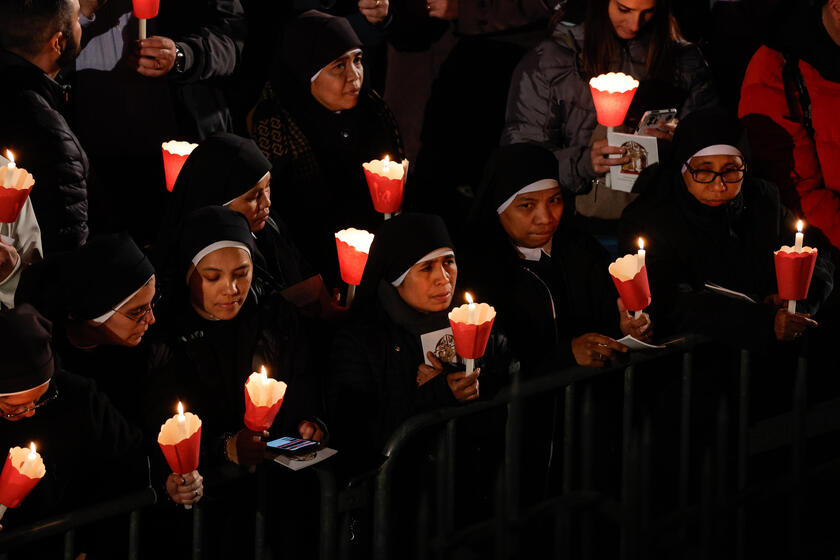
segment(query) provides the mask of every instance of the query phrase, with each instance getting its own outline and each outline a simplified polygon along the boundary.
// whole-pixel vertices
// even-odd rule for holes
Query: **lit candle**
[[[186,418],[184,414],[184,409],[182,403],[179,401],[177,405],[177,409],[178,413],[177,417],[177,421],[179,436],[182,440],[187,438],[187,431]]]
[[[484,303],[476,304],[470,293],[465,293],[465,297],[468,303],[452,310],[448,315],[453,332],[457,353],[465,360],[466,372],[467,377],[473,373],[475,358],[481,357],[484,353],[496,313],[494,308]]]
[[[472,297],[469,292],[465,292],[465,298],[468,303],[468,323],[472,324],[476,324],[476,306]]]
[[[17,508],[28,494],[45,474],[46,470],[42,458],[36,451],[34,442],[31,443],[29,448],[13,447],[9,449],[9,453],[0,475],[0,519],[4,515],[7,508]]]
[[[354,228],[348,228],[335,233],[337,253],[341,277],[348,285],[346,307],[350,307],[355,291],[355,287],[360,284],[374,235],[364,230],[358,230]]]
[[[34,441],[30,443],[30,452],[27,454],[26,459],[20,469],[20,473],[33,479],[36,475],[35,474],[38,469],[40,457],[36,450],[36,447]]]
[[[393,213],[398,211],[401,205],[409,161],[404,159],[401,163],[392,162],[386,154],[382,160],[372,160],[362,164],[365,175],[369,188],[373,204],[375,210],[384,214],[386,219],[390,218]]]
[[[287,383],[268,377],[265,366],[261,366],[259,373],[253,372],[245,383],[245,411],[244,420],[246,427],[254,431],[264,431],[270,428],[281,405],[287,389]]]
[[[170,193],[173,189],[177,178],[182,168],[189,156],[198,144],[182,141],[171,140],[162,143],[162,151],[164,167],[166,187]]]
[[[638,240],[638,245],[639,249],[637,253],[637,259],[638,271],[641,271],[645,264],[645,258],[646,252],[644,248],[644,242],[643,238],[639,237]]]
[[[797,231],[795,235],[795,244],[794,249],[796,253],[801,253],[803,249],[804,235],[802,232],[803,224],[802,220],[798,220],[796,225]]]

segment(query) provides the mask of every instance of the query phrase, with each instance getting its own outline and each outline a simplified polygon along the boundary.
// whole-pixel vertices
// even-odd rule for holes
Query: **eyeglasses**
[[[135,310],[130,313],[124,313],[119,310],[114,311],[130,319],[138,324],[142,322],[149,313],[153,312],[156,305],[158,305],[162,298],[162,293],[157,292],[149,304],[145,306]]]
[[[687,165],[686,167],[689,172],[697,183],[701,183],[705,184],[714,182],[719,176],[724,183],[735,183],[740,182],[744,178],[746,167],[743,167],[739,169],[731,169],[720,172],[704,169],[693,169]]]
[[[37,409],[58,398],[59,394],[57,387],[53,384],[51,384],[49,389],[39,400],[31,406],[20,409],[10,413],[3,413],[2,417],[9,419],[15,418],[26,414]]]

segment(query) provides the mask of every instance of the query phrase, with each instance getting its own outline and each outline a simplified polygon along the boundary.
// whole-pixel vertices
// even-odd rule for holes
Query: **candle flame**
[[[14,167],[15,165],[15,161],[13,153],[8,149],[6,151],[6,156],[9,161],[8,167]]]
[[[801,233],[803,229],[803,222],[802,220],[798,220],[796,224],[797,232]]]
[[[389,163],[389,155],[385,155],[382,161],[384,166],[387,166]]]
[[[184,417],[184,408],[181,402],[179,401],[177,405],[179,420],[182,420]]]
[[[29,459],[35,459],[36,455],[36,447],[34,442],[33,440],[30,444],[30,450]]]
[[[472,305],[474,302],[473,298],[469,292],[465,292],[465,297],[468,303]]]
[[[260,371],[263,385],[268,383],[267,371],[264,365],[260,367]]]
[[[638,240],[638,246],[640,250],[644,250],[644,239],[641,237],[639,237]]]

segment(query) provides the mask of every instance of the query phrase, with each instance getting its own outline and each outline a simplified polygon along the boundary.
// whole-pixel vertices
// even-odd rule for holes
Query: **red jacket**
[[[791,208],[804,215],[805,219],[824,233],[835,247],[840,247],[840,109],[840,83],[826,80],[809,64],[800,59],[799,66],[811,103],[814,138],[810,137],[800,119],[791,114],[786,98],[782,71],[785,61],[778,51],[762,46],[754,55],[748,67],[742,87],[739,113],[749,131],[753,159],[758,171],[774,181],[780,188],[783,201]]]

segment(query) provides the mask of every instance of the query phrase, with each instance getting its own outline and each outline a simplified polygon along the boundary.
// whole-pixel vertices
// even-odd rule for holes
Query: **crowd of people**
[[[206,496],[205,476],[218,467],[248,468],[266,461],[266,441],[280,435],[315,440],[338,450],[334,465],[346,479],[378,466],[383,446],[399,424],[419,412],[491,398],[516,376],[550,375],[569,367],[606,368],[630,352],[621,337],[659,343],[689,332],[760,353],[803,352],[827,370],[837,364],[829,348],[840,324],[833,290],[840,243],[840,34],[840,0],[786,2],[737,83],[724,82],[699,45],[684,39],[672,0],[507,1],[429,0],[423,4],[390,0],[163,0],[143,39],[129,0],[6,0],[0,4],[0,153],[0,165],[31,172],[35,186],[11,221],[0,224],[0,449],[38,442],[48,474],[3,521],[7,530],[152,484],[173,504],[194,505]],[[622,130],[633,131],[645,111],[674,108],[678,125],[642,129],[658,143],[659,161],[640,173],[630,193],[612,189],[605,177],[631,159],[627,147],[610,145],[593,103],[588,80],[606,72],[625,72],[640,82]],[[463,302],[465,289],[498,311],[486,351],[471,374],[454,350],[448,312]],[[172,473],[158,448],[157,434],[179,400],[202,418],[200,469],[186,474]],[[778,294],[773,251],[794,243],[796,219],[805,219],[807,244],[819,250],[807,297],[793,309]],[[243,383],[262,366],[289,388],[271,430],[258,432],[244,426]],[[386,155],[395,162],[410,160],[401,213],[385,217],[374,209],[362,164]],[[651,305],[635,315],[619,296],[607,266],[619,256],[636,251],[638,236],[645,238]],[[375,233],[360,285],[354,290],[341,280],[334,233],[352,227]],[[160,145],[172,138],[197,143],[167,193]],[[406,62],[431,64],[445,42],[451,50],[423,87],[398,83]],[[527,472],[549,478],[553,443],[545,440]],[[536,437],[554,438],[556,416],[535,414]],[[229,491],[218,495],[234,505],[241,496]],[[733,2],[720,2],[711,16],[731,9]],[[478,432],[504,429],[489,421]]]

